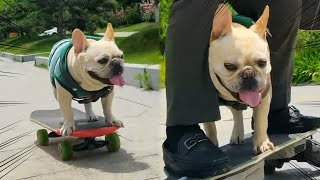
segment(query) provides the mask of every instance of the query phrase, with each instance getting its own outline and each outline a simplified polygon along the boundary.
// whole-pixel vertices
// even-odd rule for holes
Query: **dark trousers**
[[[175,0],[172,5],[167,35],[165,54],[166,58],[166,84],[167,106],[167,126],[182,125],[188,125],[219,120],[220,116],[218,94],[210,78],[208,67],[208,55],[209,39],[212,26],[212,20],[218,4],[221,3],[217,0]],[[256,20],[260,17],[266,5],[270,6],[270,14],[268,26],[272,37],[268,36],[268,41],[271,54],[271,61],[272,69],[271,74],[273,95],[270,110],[272,112],[287,108],[291,98],[291,86],[293,71],[293,58],[297,32],[301,17],[301,0],[229,0],[229,2],[238,13]]]

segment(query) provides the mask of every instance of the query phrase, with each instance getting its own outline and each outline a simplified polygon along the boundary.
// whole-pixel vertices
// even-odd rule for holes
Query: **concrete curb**
[[[132,86],[143,88],[144,87],[143,80],[138,80],[137,77],[140,73],[140,75],[144,75],[146,73],[148,74],[149,80],[150,85],[153,90],[158,90],[161,88],[160,85],[160,65],[156,65],[138,64],[125,63],[125,70],[123,76],[126,81],[126,84]],[[36,56],[35,59],[35,64],[36,66],[43,65],[47,65],[48,63],[48,57]]]
[[[3,57],[16,61],[21,62],[26,62],[33,61],[35,60],[35,56],[37,55],[30,54],[32,55],[28,55],[16,54],[4,52],[0,52],[0,56]]]
[[[14,56],[14,60],[20,62],[25,62],[34,61],[36,56],[37,55],[23,55],[17,54],[15,55]]]

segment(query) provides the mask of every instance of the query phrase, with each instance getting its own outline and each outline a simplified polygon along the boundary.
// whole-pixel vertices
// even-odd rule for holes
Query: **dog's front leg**
[[[230,144],[243,144],[244,142],[244,133],[243,116],[243,112],[241,110],[239,111],[231,107],[227,107],[231,110],[233,117],[234,124],[231,137],[230,140]]]
[[[124,127],[123,122],[119,120],[118,120],[113,116],[111,108],[112,108],[112,103],[114,95],[114,90],[112,90],[106,97],[102,97],[101,99],[103,110],[103,111],[105,118],[106,123],[110,125],[110,126],[113,125],[117,126]]]
[[[217,135],[216,125],[215,122],[205,122],[207,123],[203,123],[204,129],[207,136],[216,146],[218,146],[218,142]]]
[[[253,149],[255,154],[259,154],[264,152],[270,149],[273,149],[274,147],[273,143],[269,140],[267,133],[268,123],[268,116],[270,105],[271,99],[271,95],[269,92],[263,99],[260,105],[257,107],[253,109],[254,127],[253,143],[254,149]]]
[[[98,116],[93,112],[92,107],[92,103],[86,103],[85,105],[84,103],[86,114],[87,119],[90,123],[91,122],[98,120]]]
[[[56,82],[57,88],[56,87],[57,95],[57,100],[58,100],[61,112],[64,119],[64,122],[62,127],[61,128],[61,132],[63,136],[67,136],[71,134],[72,132],[76,130],[75,127],[73,116],[72,108],[71,105],[72,99],[72,95],[66,90],[62,87]]]

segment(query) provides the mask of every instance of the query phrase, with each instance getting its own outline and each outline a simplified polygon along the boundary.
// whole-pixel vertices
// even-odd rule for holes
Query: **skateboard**
[[[72,145],[70,141],[64,140],[58,143],[58,150],[60,157],[63,161],[67,161],[72,159],[73,152],[88,150],[105,147],[107,148],[109,152],[114,152],[120,150],[120,140],[119,136],[116,131],[121,127],[113,126],[108,126],[105,121],[103,117],[98,116],[98,120],[92,122],[88,122],[87,118],[85,113],[79,110],[72,108],[75,122],[76,130],[70,134],[71,137],[75,137],[84,141],[80,144]],[[49,145],[49,139],[52,138],[61,137],[61,133],[60,129],[62,126],[64,121],[59,108],[55,110],[37,110],[32,112],[30,116],[30,120],[44,127],[46,129],[39,129],[37,132],[37,140],[40,146],[45,146]],[[105,140],[99,140],[95,138],[101,136],[105,136]],[[51,131],[49,134],[47,130]]]
[[[276,168],[280,168],[283,166],[284,162],[288,162],[292,159],[303,162],[307,162],[302,157],[308,153],[307,156],[310,160],[310,152],[313,147],[313,142],[310,138],[314,134],[318,132],[317,130],[314,130],[303,133],[295,134],[268,135],[275,147],[274,150],[269,150],[259,155],[255,156],[253,153],[252,135],[250,134],[246,135],[246,140],[245,138],[244,144],[234,145],[226,145],[219,148],[226,153],[229,157],[231,162],[231,170],[223,174],[208,178],[206,179],[232,179],[236,180],[253,179],[263,179],[265,174],[272,174]],[[180,179],[188,179],[187,177],[183,177],[172,174],[165,170],[166,175],[168,176],[167,180]],[[315,165],[319,167],[319,164]]]

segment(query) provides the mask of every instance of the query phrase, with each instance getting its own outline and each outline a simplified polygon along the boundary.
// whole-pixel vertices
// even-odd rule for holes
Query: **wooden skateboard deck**
[[[119,129],[121,127],[113,126],[108,126],[106,122],[105,121],[104,117],[98,116],[99,117],[97,121],[89,122],[88,121],[85,113],[79,110],[73,108],[73,114],[75,122],[76,130],[77,131],[72,132],[70,136],[72,136],[82,138],[97,137],[107,135]],[[62,126],[64,121],[59,108],[55,110],[37,110],[32,112],[30,116],[30,120],[44,127],[49,130],[53,131],[59,135],[61,135],[60,129]]]
[[[270,150],[261,154],[256,157],[253,153],[253,149],[252,138],[246,138],[244,144],[238,145],[226,145],[220,148],[230,157],[232,169],[227,173],[210,178],[211,179],[224,179],[247,170],[249,168],[267,159],[271,156],[278,155],[278,159],[287,158],[279,153],[287,148],[290,150],[294,150],[297,144],[305,140],[309,137],[319,131],[313,130],[304,133],[285,135],[286,134],[280,135],[270,135],[269,137],[271,141],[275,146],[274,150]]]

